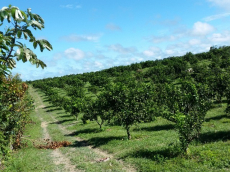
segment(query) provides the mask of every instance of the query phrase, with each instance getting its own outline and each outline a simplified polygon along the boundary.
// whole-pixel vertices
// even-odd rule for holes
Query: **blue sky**
[[[178,56],[183,55],[187,52],[195,53],[208,51],[211,46],[216,45],[229,45],[230,41],[230,0],[131,0],[46,0],[33,1],[29,0],[1,0],[1,7],[11,4],[25,11],[27,8],[31,8],[33,13],[39,14],[45,21],[45,29],[41,30],[32,30],[37,39],[42,38],[47,39],[53,46],[53,51],[45,50],[42,54],[38,49],[34,51],[38,57],[47,64],[47,68],[43,69],[37,68],[29,63],[18,62],[16,69],[13,70],[13,74],[20,73],[23,80],[31,80],[95,71],[121,65],[127,65],[133,63],[150,60],[160,59],[173,56]],[[27,45],[31,44],[28,41]]]

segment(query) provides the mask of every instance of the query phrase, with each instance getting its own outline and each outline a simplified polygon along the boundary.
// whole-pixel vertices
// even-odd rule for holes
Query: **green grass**
[[[52,106],[49,102],[45,102],[46,108],[41,109],[40,113],[45,121],[51,122],[47,129],[53,140],[59,141],[66,140],[73,142],[69,147],[60,148],[61,152],[70,159],[73,164],[77,164],[77,168],[87,171],[125,171],[119,163],[113,159],[104,163],[97,163],[94,159],[101,159],[99,155],[89,149],[80,142],[75,139],[76,136],[84,139],[92,146],[107,152],[113,155],[115,159],[120,159],[124,161],[125,165],[130,164],[135,167],[138,171],[229,171],[230,163],[230,117],[225,114],[226,103],[218,104],[214,103],[213,107],[207,114],[199,140],[193,141],[189,147],[188,155],[178,155],[176,149],[178,149],[179,139],[178,134],[174,127],[174,124],[162,118],[158,117],[154,122],[141,124],[132,126],[131,131],[132,139],[127,141],[126,130],[119,126],[114,126],[104,125],[101,131],[95,121],[92,121],[84,125],[81,120],[77,121],[74,117],[57,108]],[[21,171],[54,171],[58,168],[53,165],[49,157],[50,150],[36,150],[30,144],[27,148],[20,150],[13,155],[12,161],[9,161],[8,167],[6,171],[18,171],[14,169]],[[33,121],[36,121],[36,125],[31,124],[24,135],[31,135],[31,139],[41,138],[41,132],[39,118],[35,115]],[[60,124],[70,131],[70,134],[63,134],[58,125]],[[43,100],[46,99],[45,95],[39,92]]]
[[[42,136],[42,131],[41,126],[40,128],[41,123],[38,117],[34,111],[31,115],[31,120],[32,118],[33,123],[27,125],[24,135],[25,138],[27,138],[23,140],[28,143],[28,146],[18,150],[14,151],[11,158],[5,165],[6,167],[4,171],[9,172],[18,171],[27,172],[36,171],[34,172],[43,171],[56,171],[61,168],[60,167],[53,164],[51,159],[50,154],[52,150],[40,150],[36,148],[34,148],[32,142],[27,140],[26,139],[35,140],[39,140]]]
[[[112,154],[118,159],[122,159],[126,162],[135,165],[139,171],[228,171],[230,166],[230,125],[229,127],[230,117],[225,114],[224,111],[226,107],[225,103],[221,104],[214,104],[214,107],[208,112],[204,123],[203,124],[201,135],[199,140],[193,142],[189,147],[189,151],[187,156],[184,156],[176,154],[176,147],[179,143],[179,138],[177,132],[174,127],[174,124],[164,119],[160,118],[153,122],[140,124],[137,126],[133,126],[131,131],[132,139],[127,141],[126,131],[122,127],[105,125],[101,131],[95,121],[84,125],[81,121],[67,128],[73,131],[72,136],[77,136],[86,139],[88,143],[95,147],[99,148]],[[57,117],[57,119],[62,120],[62,117]]]
[[[53,141],[71,141],[73,144],[68,147],[59,148],[63,155],[70,159],[72,165],[73,163],[77,168],[84,171],[124,171],[123,166],[113,159],[103,163],[99,163],[95,160],[99,160],[103,158],[101,155],[99,155],[87,147],[79,146],[79,144],[73,136],[68,136],[60,129],[59,125],[61,124],[70,125],[75,119],[75,118],[67,114],[62,110],[56,110],[59,109],[54,107],[48,102],[44,102],[45,107],[39,109],[31,114],[31,117],[34,123],[28,125],[24,134],[24,137],[29,136],[29,140],[35,140],[39,141],[43,136],[43,131],[41,127],[41,117],[45,121],[49,123],[47,130]],[[53,150],[38,149],[33,146],[32,142],[28,141],[28,147],[26,147],[14,152],[11,159],[5,165],[5,172],[18,171],[28,172],[33,171],[65,171],[63,164],[55,165],[53,161],[53,157],[51,155]],[[59,116],[63,118],[63,121],[56,121],[55,117]],[[42,102],[34,93],[35,102]],[[39,91],[37,91],[41,96],[44,101],[47,98]],[[37,104],[36,107],[37,107],[41,104]]]
[[[58,91],[59,96],[63,96],[61,97],[67,96],[68,98],[66,91],[65,90],[60,88],[54,87],[53,90]]]

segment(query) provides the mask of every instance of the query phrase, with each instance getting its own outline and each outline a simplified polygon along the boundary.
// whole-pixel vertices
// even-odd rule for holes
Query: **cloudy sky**
[[[20,73],[23,80],[32,80],[51,77],[95,71],[121,65],[126,65],[142,61],[161,59],[167,57],[184,55],[187,52],[195,53],[208,51],[211,46],[218,45],[230,45],[230,0],[41,0],[37,1],[27,0],[1,0],[1,7],[11,4],[18,7],[24,11],[28,8],[32,8],[32,12],[40,15],[45,21],[45,30],[32,30],[37,39],[47,39],[53,46],[53,51],[46,50],[42,53],[37,50],[34,51],[38,57],[47,64],[47,68],[43,69],[37,68],[29,63],[17,63],[17,67],[13,71],[13,73]]]

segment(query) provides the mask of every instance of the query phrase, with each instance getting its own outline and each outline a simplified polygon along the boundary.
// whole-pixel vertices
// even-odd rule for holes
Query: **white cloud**
[[[150,50],[147,50],[143,51],[143,54],[148,57],[150,57],[154,56],[154,52]]]
[[[180,18],[176,18],[172,19],[162,20],[161,16],[156,16],[155,19],[149,21],[148,23],[155,25],[160,25],[168,27],[171,26],[175,26],[179,24]]]
[[[119,26],[112,23],[106,25],[106,29],[113,31],[120,31],[121,29]]]
[[[219,19],[222,18],[230,16],[230,13],[223,13],[221,14],[220,14],[209,16],[202,19],[206,22]]]
[[[73,8],[73,5],[72,4],[68,4],[66,5],[61,5],[61,7],[66,8]]]
[[[215,29],[213,26],[207,23],[198,21],[199,22],[194,23],[193,27],[189,29],[185,27],[180,27],[168,32],[168,33],[158,36],[151,36],[148,38],[144,38],[147,40],[154,43],[160,43],[167,42],[167,44],[170,42],[176,42],[180,41],[181,42],[182,40],[194,38],[190,41],[191,46],[193,44],[197,44],[193,41],[198,41],[194,39],[197,35],[198,37],[202,36],[206,36],[214,31]]]
[[[89,41],[98,41],[100,39],[101,35],[101,34],[81,35],[71,34],[73,35],[65,36],[61,37],[61,39],[69,42],[74,42]]]
[[[83,7],[80,5],[66,4],[68,5],[61,5],[62,8],[74,9],[74,8],[78,9]]]
[[[94,63],[95,67],[99,68],[103,68],[103,64],[97,61],[95,62]]]
[[[85,54],[82,50],[74,48],[70,48],[64,51],[64,55],[71,59],[79,60],[85,57]]]
[[[203,40],[199,42],[199,44],[197,40],[189,40],[178,43],[172,44],[167,46],[166,51],[167,49],[166,55],[168,52],[168,55],[173,56],[180,56],[186,54],[187,52],[198,53],[206,51],[208,51],[212,44],[208,39],[201,39]],[[197,41],[197,44],[195,44],[191,45],[191,42],[194,43],[196,42]]]
[[[230,10],[230,0],[208,0],[206,1],[210,2],[215,6],[217,6],[224,9],[229,10]]]
[[[150,38],[150,42],[151,41],[155,43],[157,43],[169,41],[173,41],[177,39],[178,38],[174,35],[167,35],[163,36],[153,36]]]
[[[193,25],[192,34],[196,36],[205,36],[210,33],[214,31],[215,29],[214,27],[207,23],[199,22],[199,21],[197,22]]]
[[[82,8],[82,6],[81,5],[77,5],[77,6],[74,7],[76,8]]]
[[[115,44],[108,46],[108,48],[109,50],[113,50],[114,51],[122,54],[133,53],[137,50],[136,49],[135,47],[131,47],[125,48],[121,45],[119,44]]]
[[[200,39],[193,38],[179,42],[172,44],[168,45],[166,49],[162,52],[167,55],[166,58],[168,55],[173,56],[171,55],[176,56],[183,55],[187,52],[198,53],[202,52],[209,51],[210,47],[214,45],[221,46],[225,45],[229,45],[230,39],[230,31],[222,31],[224,32],[217,33],[213,33],[207,36]]]
[[[197,45],[201,43],[201,41],[197,39],[192,39],[187,42],[191,45]]]
[[[216,45],[217,44],[221,44],[222,42],[222,44],[226,43],[224,44],[229,44],[230,40],[230,32],[228,31],[223,32],[225,33],[216,33],[212,34],[209,38],[210,42],[211,42]]]
[[[165,51],[166,55],[167,55],[171,56],[176,54],[177,56],[178,52],[176,50],[170,49],[166,49]]]
[[[150,57],[161,58],[162,56],[162,50],[158,47],[151,47],[147,50],[143,51],[144,56]]]
[[[62,58],[63,54],[61,53],[55,53],[53,57],[54,60],[60,60]]]

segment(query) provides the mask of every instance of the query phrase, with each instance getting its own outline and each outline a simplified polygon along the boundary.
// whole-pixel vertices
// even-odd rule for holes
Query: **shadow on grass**
[[[49,106],[47,106],[42,109],[53,108],[56,106],[51,105]]]
[[[225,114],[223,115],[219,115],[214,117],[206,118],[205,121],[208,122],[212,120],[219,120],[223,118],[229,118],[230,120],[230,116]]]
[[[63,115],[58,117],[60,117],[60,118],[73,117],[73,115]],[[65,112],[59,112],[56,114],[65,114]]]
[[[199,141],[202,143],[207,143],[221,141],[226,141],[230,139],[230,131],[219,131],[217,132],[212,132],[204,133],[200,134]]]
[[[50,102],[49,99],[46,98],[42,101],[45,102]]]
[[[57,110],[61,110],[63,109],[59,107],[57,108],[46,110],[46,112],[52,112]]]
[[[42,98],[48,97],[45,95],[40,95],[41,99]]]
[[[100,130],[93,128],[95,129],[85,129],[76,131],[70,134],[64,136],[76,136],[80,134],[94,133],[98,133],[99,131]]]
[[[117,137],[119,136],[110,136],[108,137],[94,137],[88,140],[88,144],[89,142],[92,146],[93,144],[93,148],[100,147],[98,146],[109,144],[107,143],[113,140],[121,140],[125,138],[121,136]]]
[[[216,104],[227,103],[229,102],[226,100],[222,100],[221,102],[217,100],[216,100],[212,103],[216,105]]]
[[[73,122],[73,120],[71,119],[67,119],[69,120],[63,120],[55,122],[49,123],[52,124],[62,124],[66,122],[70,122],[69,121]]]
[[[122,157],[123,158],[131,157],[136,158],[140,158],[149,159],[153,161],[155,161],[159,163],[164,162],[164,161],[178,156],[181,155],[179,152],[173,151],[168,148],[163,149],[165,150],[147,150],[143,149],[132,152],[127,154]]]
[[[81,141],[75,141],[72,145],[71,143],[70,147],[79,147],[86,146],[90,145],[94,147],[92,148],[100,147],[98,146],[104,145],[113,140],[120,140],[124,138],[125,137],[117,137],[111,136],[109,137],[95,137],[90,139],[86,141],[85,140]]]
[[[89,143],[85,140],[81,140],[83,141],[76,141],[74,142],[70,145],[67,147],[84,147],[89,146]]]
[[[62,112],[58,112],[55,114],[66,114],[66,112],[64,111]]]
[[[151,127],[142,127],[139,129],[133,129],[133,131],[138,131],[142,130],[149,131],[154,131],[169,130],[173,129],[176,127],[172,124],[168,124],[166,125],[162,125]]]

